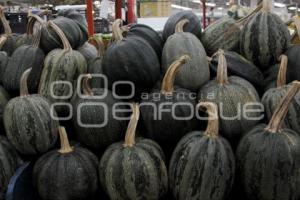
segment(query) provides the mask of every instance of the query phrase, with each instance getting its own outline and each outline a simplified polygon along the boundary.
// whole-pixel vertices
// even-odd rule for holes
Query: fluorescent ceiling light
[[[209,2],[205,4],[210,7],[215,7],[216,5],[216,3],[211,3]]]
[[[201,4],[203,3],[199,0],[194,0],[191,2],[195,3],[203,5]]]
[[[274,5],[276,7],[282,8],[287,6],[286,5],[282,3],[275,2]]]
[[[288,8],[290,10],[296,10],[297,8],[293,6]]]
[[[230,2],[226,2],[226,5],[229,6],[230,4]]]
[[[190,8],[181,6],[173,4],[170,6],[173,8],[184,10],[193,10]]]
[[[223,10],[223,7],[219,7],[216,9],[220,10]]]

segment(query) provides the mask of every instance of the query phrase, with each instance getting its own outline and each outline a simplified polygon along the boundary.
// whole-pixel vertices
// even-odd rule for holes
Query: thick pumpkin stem
[[[74,149],[70,146],[66,130],[65,131],[65,127],[61,126],[57,129],[59,129],[59,133],[61,145],[61,147],[59,151],[59,152],[63,154],[72,152],[73,150]]]
[[[236,24],[239,26],[244,24],[248,22],[253,16],[261,10],[262,10],[263,5],[261,2],[255,9],[246,16],[236,21]]]
[[[208,123],[207,127],[205,131],[205,134],[210,137],[214,138],[218,137],[219,133],[219,127],[218,112],[218,108],[216,104],[211,102],[201,102],[196,106],[199,108],[204,107],[202,108],[206,108],[206,112],[208,113]]]
[[[263,9],[262,7],[263,11],[268,12],[270,12],[272,8],[272,0],[263,0],[262,4],[263,2]]]
[[[122,23],[123,23],[121,19],[117,19],[117,21],[116,19],[112,26],[113,35],[115,39],[115,40],[119,41],[123,39],[122,31],[121,29]]]
[[[105,50],[105,47],[103,42],[102,39],[99,39],[92,37],[90,38],[89,38],[88,42],[96,47],[98,51],[97,56],[98,58],[102,58],[104,54]]]
[[[83,91],[84,95],[91,96],[95,95],[94,94],[91,88],[90,87],[89,82],[90,78],[91,80],[92,78],[91,74],[86,74],[83,79],[82,86]]]
[[[228,83],[228,79],[227,66],[226,58],[225,57],[224,52],[223,50],[219,50],[218,53],[218,61],[217,78],[217,83],[220,85],[224,85]]]
[[[277,81],[277,86],[278,88],[283,86],[286,85],[286,74],[288,62],[288,57],[285,55],[281,55],[280,58],[279,58],[281,62],[278,74]]]
[[[6,42],[7,41],[7,37],[5,36],[1,36],[0,39],[0,50]]]
[[[23,74],[22,74],[20,82],[20,96],[23,97],[29,96],[28,88],[27,84],[27,80],[32,68],[27,69]]]
[[[182,56],[171,64],[171,66],[170,66],[165,74],[162,84],[161,89],[161,93],[164,94],[172,94],[174,89],[174,83],[176,75],[182,65],[186,63],[189,59],[190,57],[187,55],[183,55],[185,56]]]
[[[125,137],[124,147],[133,147],[135,143],[135,140],[136,130],[139,119],[140,114],[139,105],[138,103],[131,103],[132,113],[130,121],[128,125]]]
[[[294,16],[293,18],[294,24],[295,24],[298,37],[300,37],[300,17],[298,16]]]
[[[300,91],[300,83],[299,81],[295,81],[292,83],[292,87],[290,88],[285,96],[281,101],[279,105],[275,111],[267,127],[266,128],[267,131],[274,133],[278,133],[278,132],[281,128],[282,123],[285,117],[288,112],[289,106],[291,102],[294,98],[296,94]]]
[[[187,19],[183,19],[179,21],[176,25],[175,29],[175,33],[181,33],[185,31],[183,30],[185,25],[189,23],[189,20]]]
[[[2,23],[4,30],[4,34],[8,35],[12,34],[12,31],[8,21],[6,19],[4,11],[4,10],[3,6],[0,10],[0,19]]]
[[[48,25],[53,28],[56,33],[57,33],[61,40],[63,44],[63,49],[69,51],[73,50],[72,49],[72,48],[67,38],[61,29],[52,21],[48,21]]]

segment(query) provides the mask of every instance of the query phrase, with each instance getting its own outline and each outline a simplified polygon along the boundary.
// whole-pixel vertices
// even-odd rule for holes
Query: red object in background
[[[116,0],[115,3],[115,18],[118,19],[122,19],[122,0]]]
[[[127,0],[127,11],[128,9],[127,14],[127,18],[128,24],[136,22],[135,21],[135,7],[134,9],[135,4],[135,0]]]
[[[94,34],[94,24],[93,9],[93,0],[86,0],[87,8],[86,13],[87,17],[88,29],[89,36],[93,36]]]
[[[206,27],[206,0],[201,0],[202,2],[203,15],[202,19],[203,25],[203,29],[207,28]]]

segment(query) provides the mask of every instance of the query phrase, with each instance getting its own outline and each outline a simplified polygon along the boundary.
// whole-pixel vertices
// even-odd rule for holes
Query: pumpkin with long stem
[[[114,92],[119,95],[124,95],[128,96],[133,93],[135,98],[138,99],[140,98],[140,94],[151,90],[160,77],[160,64],[155,52],[149,44],[143,39],[139,37],[135,36],[128,37],[123,37],[121,28],[122,20],[118,19],[113,23],[113,33],[115,40],[108,48],[103,58],[102,63],[103,74],[107,76],[109,89],[111,89],[116,82],[121,81],[126,81],[131,83],[135,86],[132,89],[132,85],[126,84],[120,84],[116,87]]]
[[[9,140],[20,153],[27,155],[34,155],[44,153],[53,148],[55,144],[58,137],[57,133],[58,123],[57,121],[53,119],[56,115],[55,111],[51,110],[51,105],[49,101],[43,97],[39,95],[29,95],[27,85],[27,79],[32,69],[27,69],[23,74],[21,78],[20,85],[20,96],[10,100],[5,107],[3,119],[6,132],[7,136]]]
[[[173,146],[187,133],[195,129],[197,125],[195,116],[193,111],[196,104],[195,98],[193,98],[193,94],[188,90],[175,87],[174,82],[176,75],[179,70],[185,63],[189,61],[189,57],[185,55],[179,58],[171,65],[166,73],[160,90],[154,90],[149,94],[142,98],[141,107],[141,120],[144,131],[143,133],[146,137],[154,140],[161,144],[166,144]],[[166,149],[166,145],[162,146]]]
[[[287,56],[283,55],[281,57],[281,64],[279,70],[277,82],[277,86],[278,87],[269,89],[263,96],[262,99],[262,103],[264,104],[266,116],[269,121],[280,103],[281,99],[286,95],[287,91],[291,88],[291,84],[286,84],[286,75],[288,59]],[[288,112],[284,121],[284,125],[288,128],[300,133],[300,93],[298,93],[290,104],[289,107]]]
[[[209,66],[208,67],[207,56],[205,50],[198,38],[193,34],[188,32],[184,32],[184,26],[190,23],[187,19],[183,19],[177,23],[175,33],[169,37],[164,46],[162,56],[162,69],[164,73],[166,72],[172,63],[182,55],[186,54],[190,57],[189,61],[184,64],[180,69],[177,74],[175,80],[175,84],[183,88],[193,91],[198,91],[200,88],[202,86],[209,81],[210,77]]]
[[[60,150],[54,150],[47,153],[38,159],[34,166],[33,175],[33,182],[41,198],[45,200],[78,200],[91,199],[95,197],[95,194],[98,188],[98,172],[97,174],[98,161],[97,157],[87,149],[80,147],[71,147],[69,143],[66,131],[64,127],[59,127],[59,131],[61,146]]]
[[[125,136],[125,141],[113,144],[106,150],[100,162],[99,169],[99,175],[102,186],[111,199],[121,199],[152,200],[159,199],[168,191],[168,181],[167,170],[164,161],[164,154],[158,144],[151,140],[142,138],[136,138],[136,130],[139,118],[139,105],[136,103],[132,103],[132,115]]]
[[[199,199],[222,200],[227,198],[231,190],[233,185],[235,173],[235,161],[233,152],[229,143],[223,137],[219,135],[219,124],[218,109],[216,104],[209,102],[200,102],[197,107],[205,108],[208,115],[208,124],[205,131],[197,131],[191,132],[184,136],[177,145],[174,151],[170,162],[169,173],[170,187],[175,198],[179,200]]]
[[[288,111],[289,106],[294,97],[300,91],[300,82],[293,82],[292,86],[285,96],[281,101],[268,124],[262,124],[255,127],[241,140],[237,150],[237,163],[240,181],[246,195],[247,199],[258,200],[283,200],[296,200],[300,198],[300,176],[299,171],[300,167],[300,138],[299,134],[289,129],[282,128],[282,124]]]
[[[227,65],[223,50],[219,50],[218,54],[219,58],[218,65],[218,70],[216,79],[211,81],[199,90],[198,99],[202,101],[215,102],[218,106],[220,118],[220,130],[222,135],[229,140],[234,147],[236,146],[243,134],[253,127],[263,118],[261,108],[260,100],[258,95],[254,87],[247,81],[239,77],[233,76],[228,77],[227,70]],[[251,112],[246,111],[250,109],[255,111]]]
[[[124,113],[119,113],[118,116],[115,116],[114,109],[125,109],[124,106],[116,106],[120,101],[114,98],[112,92],[104,88],[100,88],[94,89],[91,88],[89,82],[92,78],[90,74],[84,76],[82,83],[82,87],[84,98],[76,98],[72,101],[73,109],[78,113],[73,116],[73,122],[78,139],[82,143],[93,149],[103,149],[115,142],[119,141],[123,138],[126,127],[125,125],[125,121],[121,120],[117,119],[125,117]]]

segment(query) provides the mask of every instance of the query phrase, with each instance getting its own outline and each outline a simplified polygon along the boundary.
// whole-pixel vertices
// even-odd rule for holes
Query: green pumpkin
[[[121,141],[124,136],[123,134],[125,131],[125,121],[116,119],[114,116],[114,109],[126,109],[126,106],[120,106],[114,107],[116,104],[121,103],[119,100],[115,99],[111,91],[104,89],[96,88],[98,89],[91,89],[88,82],[92,78],[91,75],[86,75],[83,79],[82,87],[83,91],[83,95],[86,95],[86,98],[81,98],[77,97],[71,102],[74,110],[78,112],[77,114],[73,115],[73,122],[75,129],[77,135],[78,141],[92,149],[103,149],[115,142]],[[124,113],[120,113],[117,115],[120,119],[126,117]],[[104,96],[103,98],[99,98],[99,96]],[[103,106],[100,105],[105,105],[105,109]]]
[[[10,96],[9,95],[1,85],[0,87],[0,135],[5,133],[3,121],[3,115],[5,107],[10,99]]]
[[[288,47],[290,40],[289,33],[287,27],[281,19],[277,15],[270,12],[270,9],[272,5],[272,0],[263,0],[263,7],[261,11],[256,14],[253,18],[249,20],[243,28],[240,39],[240,50],[242,54],[246,58],[251,61],[262,70],[267,70],[271,65],[275,64],[278,58]]]
[[[247,199],[256,200],[298,200],[300,197],[300,176],[299,172],[300,168],[300,138],[299,134],[289,129],[285,129],[281,127],[291,102],[300,89],[300,82],[295,82],[284,97],[274,113],[268,125],[262,124],[255,127],[242,139],[238,147],[236,156],[239,179],[245,195]]]
[[[210,78],[210,74],[209,69],[206,52],[201,43],[197,37],[191,33],[187,32],[183,32],[183,27],[190,22],[185,19],[178,22],[176,29],[174,34],[168,37],[163,49],[162,60],[162,69],[164,73],[165,73],[173,62],[183,55],[188,55],[190,58],[179,70],[174,83],[182,88],[187,89],[191,91],[198,91],[202,85],[208,82]]]
[[[214,102],[218,105],[220,117],[220,127],[221,134],[231,142],[234,147],[237,144],[243,134],[256,125],[259,121],[262,115],[259,110],[260,106],[260,100],[258,95],[254,87],[247,81],[241,78],[234,76],[228,77],[227,72],[227,66],[226,59],[222,50],[218,51],[219,57],[217,77],[216,79],[211,81],[206,85],[201,88],[198,94],[198,99],[202,101]],[[254,112],[246,112],[245,113],[246,109],[254,109]]]
[[[53,21],[49,21],[49,26],[53,28],[60,37],[64,45],[64,49],[56,49],[50,52],[46,57],[44,63],[44,67],[41,76],[39,87],[39,94],[40,94],[48,99],[53,103],[58,102],[68,102],[72,95],[70,86],[66,84],[62,83],[56,83],[55,85],[51,85],[56,82],[63,81],[70,83],[72,85],[76,81],[80,74],[86,73],[87,69],[87,65],[85,59],[79,52],[72,49],[67,39],[64,34],[60,29]],[[56,107],[59,114],[67,112],[61,107]],[[56,99],[55,96],[60,96],[58,97],[67,96],[71,96],[67,99]]]
[[[8,185],[11,178],[14,174],[17,169],[22,163],[22,161],[18,154],[14,148],[4,136],[0,136],[0,200],[5,200],[5,196],[7,188]]]
[[[6,52],[2,51],[0,51],[0,84],[3,84],[3,75],[7,67],[7,66],[9,59],[9,58]],[[0,45],[1,47],[1,42],[2,36],[0,39]]]
[[[224,200],[229,194],[233,185],[235,173],[235,161],[233,152],[229,143],[223,137],[219,136],[218,109],[216,104],[207,102],[201,102],[197,106],[206,108],[209,117],[208,125],[206,131],[198,131],[190,132],[179,141],[174,151],[170,162],[169,173],[170,187],[175,198],[179,200],[201,199],[214,200]]]
[[[40,30],[35,36],[32,44],[28,45],[23,45],[17,48],[14,52],[9,60],[6,68],[3,74],[3,85],[6,90],[11,94],[17,96],[19,95],[20,85],[20,79],[24,71],[30,68],[33,68],[29,76],[28,85],[30,92],[37,93],[37,89],[38,87],[39,81],[43,67],[45,56],[44,52],[39,48],[40,38]]]
[[[286,95],[287,91],[291,88],[291,84],[287,85],[286,82],[286,76],[288,59],[287,56],[283,55],[281,57],[281,64],[279,70],[277,83],[277,87],[276,88],[272,88],[266,91],[262,98],[262,103],[264,104],[266,116],[268,120],[270,120],[276,109],[279,105],[282,98]],[[283,124],[285,125],[284,127],[291,129],[298,133],[300,133],[300,92],[299,94],[295,96],[294,100],[290,103],[288,112],[285,119]]]
[[[58,122],[52,118],[56,116],[55,111],[51,110],[51,106],[49,101],[43,97],[39,95],[29,95],[27,85],[27,78],[31,70],[32,69],[27,69],[23,74],[21,78],[20,85],[20,97],[12,98],[7,104],[4,111],[4,116],[3,116],[6,133],[9,140],[20,153],[27,155],[34,155],[44,153],[53,148],[56,142],[57,138],[57,134]]]
[[[33,183],[42,199],[49,200],[79,200],[94,199],[98,186],[97,170],[98,164],[98,158],[87,149],[80,147],[71,147],[68,140],[66,131],[64,127],[60,127],[59,130],[61,144],[61,148],[58,150],[54,150],[47,153],[38,159],[34,166],[33,173]]]
[[[87,41],[84,45],[79,48],[78,49],[79,52],[83,55],[86,60],[87,63],[89,63],[96,58],[97,58],[98,51],[97,51],[96,47],[88,42]]]
[[[164,161],[164,156],[160,147],[152,140],[141,138],[135,140],[136,129],[139,118],[139,105],[135,103],[132,105],[133,113],[126,132],[125,141],[113,144],[107,149],[101,159],[99,167],[99,174],[101,183],[103,188],[110,198],[111,199],[119,199],[152,200],[160,199],[168,190],[168,179],[167,170]]]

